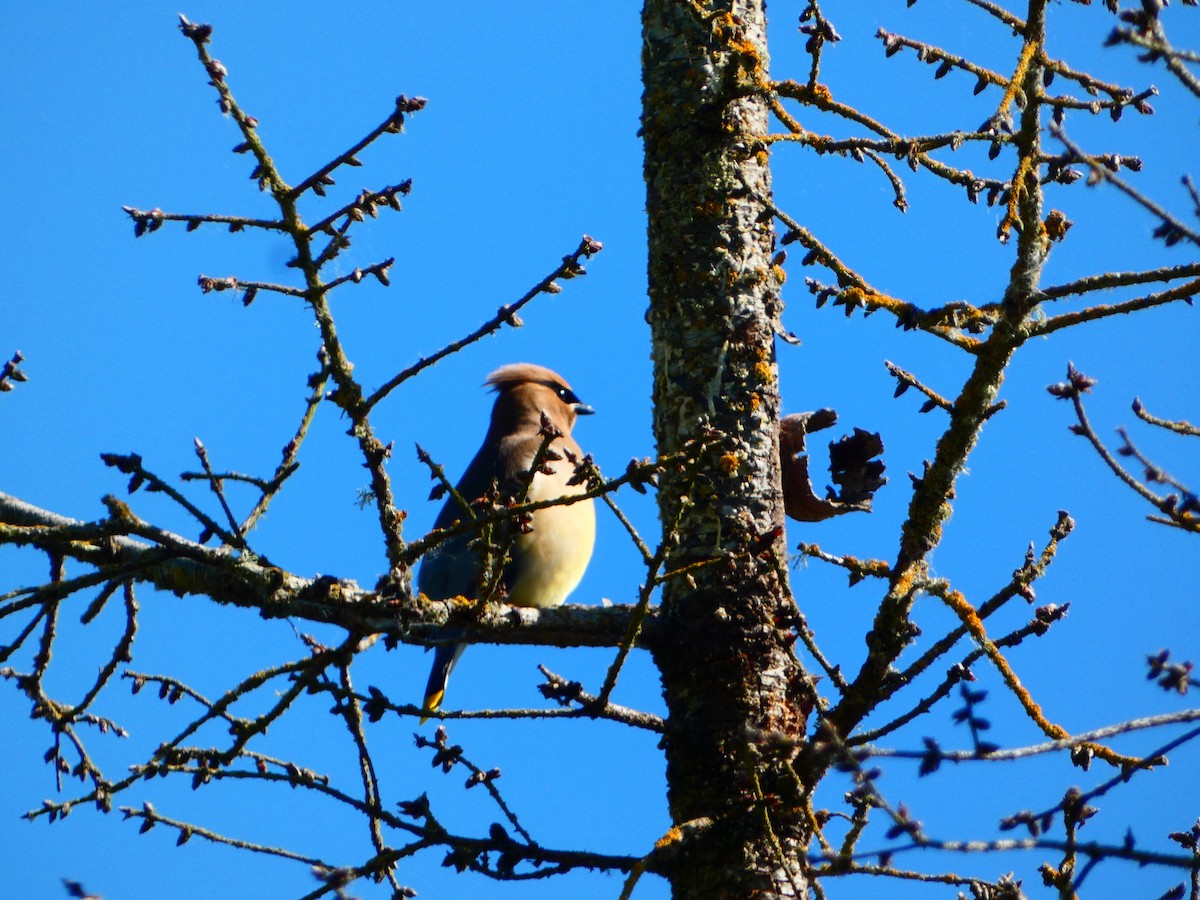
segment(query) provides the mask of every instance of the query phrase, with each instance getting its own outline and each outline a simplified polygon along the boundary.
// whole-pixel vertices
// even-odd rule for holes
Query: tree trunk
[[[653,340],[655,429],[659,453],[677,452],[696,439],[707,440],[696,467],[664,474],[659,495],[665,539],[679,541],[668,569],[691,568],[664,583],[665,641],[654,647],[669,713],[665,742],[670,813],[682,836],[668,872],[676,898],[793,897],[807,893],[802,859],[808,833],[797,780],[787,764],[788,749],[771,755],[765,733],[801,737],[811,689],[791,646],[797,615],[787,583],[777,433],[779,403],[773,341],[779,325],[781,272],[773,263],[774,233],[763,203],[771,194],[767,147],[768,108],[759,89],[767,78],[765,10],[762,0],[700,3],[646,0],[643,14],[645,91],[643,105],[649,235],[649,317]]]

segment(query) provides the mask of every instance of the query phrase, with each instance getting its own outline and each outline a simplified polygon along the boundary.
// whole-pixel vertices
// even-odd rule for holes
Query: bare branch
[[[579,259],[589,258],[602,249],[603,244],[585,235],[576,250],[564,257],[562,264],[512,304],[502,306],[494,317],[481,325],[477,329],[400,372],[379,388],[364,401],[365,410],[370,410],[399,385],[449,355],[497,331],[505,324],[520,326],[518,311],[541,293],[555,294],[562,290],[557,281],[586,274]]]

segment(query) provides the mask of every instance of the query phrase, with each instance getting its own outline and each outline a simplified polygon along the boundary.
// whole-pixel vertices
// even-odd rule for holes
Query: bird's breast
[[[508,602],[516,606],[547,607],[560,605],[581,581],[592,554],[595,538],[595,512],[591,498],[571,504],[546,508],[533,513],[530,532],[518,536],[514,542],[512,554],[514,570],[508,593]],[[582,492],[582,486],[565,486],[565,477],[538,474],[532,483],[529,495],[531,501],[545,500]]]

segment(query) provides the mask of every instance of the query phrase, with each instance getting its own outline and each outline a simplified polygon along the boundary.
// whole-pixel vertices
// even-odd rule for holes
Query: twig
[[[1070,399],[1074,407],[1078,424],[1071,426],[1071,431],[1086,438],[1103,461],[1118,478],[1163,514],[1173,524],[1187,531],[1200,533],[1200,518],[1195,502],[1195,495],[1185,494],[1185,502],[1181,504],[1178,496],[1161,497],[1128,472],[1112,455],[1096,433],[1087,416],[1082,399],[1082,394],[1089,391],[1096,381],[1068,365],[1067,381],[1047,387],[1050,393],[1060,399]],[[1151,471],[1158,471],[1156,466]]]
[[[1051,134],[1065,145],[1077,160],[1087,165],[1092,174],[1093,179],[1111,184],[1162,222],[1154,236],[1163,238],[1166,244],[1170,246],[1184,238],[1200,246],[1200,235],[1191,229],[1161,206],[1138,191],[1118,176],[1111,169],[1096,158],[1085,153],[1067,137],[1064,129],[1059,125],[1052,123],[1050,127]]]
[[[1065,328],[1118,315],[1122,315],[1171,303],[1180,301],[1190,304],[1200,290],[1200,278],[1185,283],[1163,291],[1146,295],[1142,297],[1107,305],[1096,305],[1085,309],[1062,314],[1030,323],[1029,328],[1031,335],[1043,336]]]
[[[12,390],[15,383],[28,381],[28,376],[18,366],[26,359],[20,351],[16,351],[13,356],[0,367],[0,392],[7,392]]]
[[[272,476],[267,483],[259,500],[240,526],[242,533],[249,532],[266,512],[270,504],[285,482],[299,467],[297,459],[300,448],[304,442],[316,413],[316,409],[323,399],[329,376],[328,356],[323,347],[317,354],[321,369],[308,378],[309,394],[300,421],[293,436],[283,447],[281,460]]]
[[[580,704],[580,709],[570,711],[586,717],[608,719],[661,733],[665,732],[665,722],[661,717],[609,703],[599,704],[597,698],[586,692],[578,682],[569,681],[550,671],[545,666],[539,665],[539,671],[547,678],[547,684],[542,690],[544,695],[561,703],[576,702]]]
[[[378,780],[374,764],[367,746],[363,723],[362,710],[353,692],[348,660],[337,667],[344,702],[338,705],[340,712],[355,745],[363,788],[364,804],[365,809],[375,810],[382,806]],[[388,849],[385,844],[379,816],[371,814],[367,816],[370,838],[377,854],[384,854]],[[386,877],[397,892],[400,886],[392,870],[390,866],[386,870]]]
[[[1190,263],[1139,272],[1110,273],[1088,276],[1072,282],[1046,288],[1041,292],[1042,300],[1054,300],[1073,295],[1125,286],[1173,280],[1180,278],[1200,276],[1200,263]]]
[[[1139,418],[1148,423],[1174,432],[1178,434],[1190,436],[1200,436],[1200,426],[1195,426],[1185,420],[1170,420],[1157,417],[1145,410],[1139,399],[1135,398],[1132,404],[1132,410]]]
[[[387,381],[364,401],[364,411],[370,410],[402,383],[449,355],[498,330],[505,324],[519,325],[518,311],[541,293],[559,293],[558,279],[565,279],[585,274],[579,259],[590,257],[602,249],[603,244],[585,235],[576,250],[564,257],[562,264],[512,304],[502,306],[497,314],[466,336],[454,341],[427,357],[422,358]]]
[[[936,408],[949,412],[952,408],[952,403],[925,385],[915,376],[886,359],[884,363],[890,374],[896,378],[898,383],[894,395],[898,398],[908,387],[914,387],[928,398],[927,402],[919,410],[924,413]]]
[[[195,451],[207,476],[207,480],[211,489],[216,496],[225,514],[232,533],[244,544],[244,534],[225,497],[222,480],[214,476],[213,470],[209,461],[206,447],[198,437],[194,439]]]
[[[928,586],[929,592],[943,600],[959,617],[969,632],[996,668],[1031,720],[1048,736],[1057,740],[1068,740],[1069,736],[1065,729],[1047,719],[1040,707],[1033,699],[997,646],[988,637],[977,612],[960,592],[952,590],[943,590],[934,582]],[[1097,757],[1115,766],[1130,768],[1152,767],[1161,761],[1151,759],[1142,759],[1117,753],[1104,745],[1087,742],[1079,746],[1092,752]]]
[[[972,750],[938,752],[938,760],[954,763],[985,762],[1002,760],[1011,761],[1073,749],[1087,743],[1144,730],[1161,728],[1166,726],[1200,721],[1200,708],[1135,719],[1079,733],[1069,738],[1014,748],[993,750],[985,754]],[[875,747],[868,744],[856,744],[854,752],[866,758],[888,758],[922,760],[929,757],[929,750],[902,750]],[[1156,750],[1148,758],[1164,757],[1165,750]],[[1198,735],[1194,729],[1184,736],[1190,740]],[[1118,775],[1114,781],[1121,783],[1126,779]]]

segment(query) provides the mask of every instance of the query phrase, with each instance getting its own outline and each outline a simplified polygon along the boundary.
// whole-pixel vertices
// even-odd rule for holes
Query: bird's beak
[[[578,415],[590,415],[595,414],[595,409],[590,405],[583,403],[577,403],[573,405],[574,412]]]

